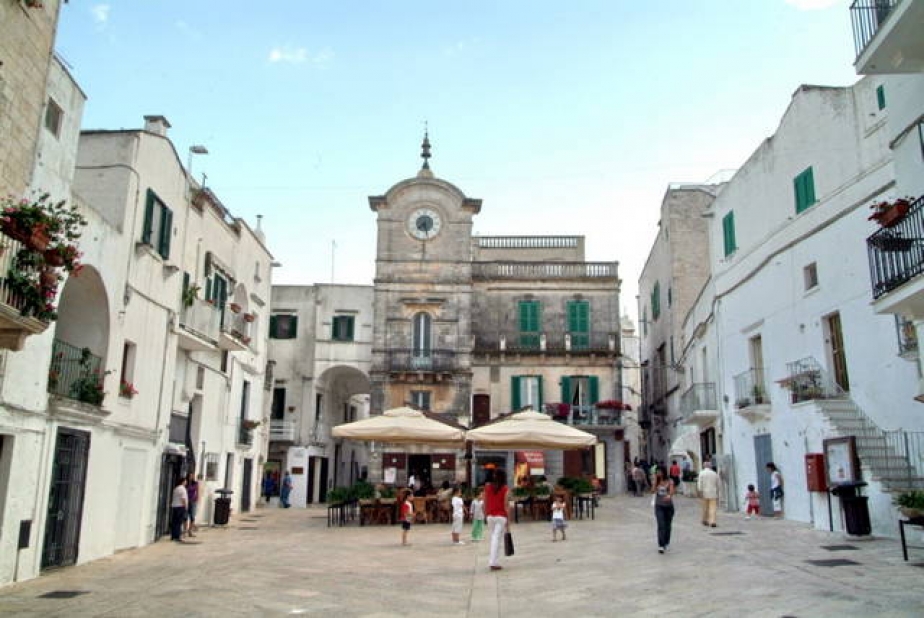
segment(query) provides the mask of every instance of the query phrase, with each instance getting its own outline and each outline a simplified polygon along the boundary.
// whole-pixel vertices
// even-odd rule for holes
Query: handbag
[[[504,536],[504,550],[505,556],[513,556],[515,552],[514,544],[513,540],[512,533],[506,532]]]

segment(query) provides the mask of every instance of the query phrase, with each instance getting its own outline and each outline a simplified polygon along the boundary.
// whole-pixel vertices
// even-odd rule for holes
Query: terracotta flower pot
[[[910,204],[906,201],[898,201],[891,207],[881,212],[877,219],[881,226],[887,228],[895,226],[905,218],[910,209]]]
[[[50,239],[47,233],[42,229],[35,228],[32,232],[30,236],[26,241],[27,246],[36,251],[44,251],[47,249]]]
[[[245,313],[243,316],[244,321],[247,322],[254,322],[255,318],[255,315],[251,313]]]
[[[57,273],[50,269],[42,270],[39,276],[41,286],[44,288],[49,288],[54,287],[57,283]]]

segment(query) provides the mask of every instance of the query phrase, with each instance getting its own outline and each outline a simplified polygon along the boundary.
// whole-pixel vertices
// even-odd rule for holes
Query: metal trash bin
[[[837,485],[830,490],[832,494],[840,498],[841,504],[843,510],[845,527],[848,534],[859,536],[871,534],[871,525],[868,504],[868,497],[858,495],[859,490],[868,484],[864,482],[853,482]]]
[[[227,525],[229,521],[231,505],[231,500],[228,496],[234,492],[232,490],[224,489],[220,489],[215,492],[221,496],[215,499],[213,523],[216,525]]]

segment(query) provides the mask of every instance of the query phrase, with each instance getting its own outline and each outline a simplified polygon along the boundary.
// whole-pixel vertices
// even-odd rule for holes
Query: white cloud
[[[327,47],[311,55],[307,49],[308,48],[283,46],[284,47],[274,47],[270,52],[268,58],[270,62],[275,63],[283,62],[293,64],[298,64],[309,63],[320,68],[324,68],[330,63],[334,56],[334,52]]]
[[[107,4],[97,4],[90,8],[94,21],[98,24],[104,24],[108,22],[111,7]]]
[[[838,4],[841,4],[843,0],[785,0],[786,3],[800,10],[806,11],[826,9]]]

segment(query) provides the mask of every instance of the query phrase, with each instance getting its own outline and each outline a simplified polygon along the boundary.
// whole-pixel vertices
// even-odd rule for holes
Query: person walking
[[[752,483],[747,486],[748,490],[745,495],[745,501],[747,506],[745,519],[751,519],[752,515],[756,517],[760,515],[760,496]]]
[[[494,469],[492,479],[485,487],[485,509],[487,517],[487,526],[490,533],[489,565],[491,571],[502,570],[499,560],[504,534],[509,530],[510,508],[508,501],[508,488],[505,470]]]
[[[771,475],[770,492],[770,496],[772,500],[773,508],[773,517],[783,518],[783,500],[784,496],[783,485],[783,478],[781,473],[773,462],[768,462],[765,467]]]
[[[673,501],[675,489],[673,482],[662,471],[658,471],[652,489],[654,505],[654,513],[657,524],[658,551],[663,554],[668,550],[671,539],[672,520],[675,512]]]
[[[188,496],[186,488],[187,478],[181,477],[177,482],[173,490],[171,500],[171,541],[182,542],[182,533],[184,521],[186,520],[186,511],[188,504]]]
[[[557,494],[551,508],[552,512],[552,541],[556,543],[558,531],[561,531],[562,541],[566,541],[566,532],[567,524],[565,520],[565,504],[562,494]]]
[[[475,496],[471,504],[472,524],[471,541],[476,542],[481,541],[483,538],[485,514],[485,510],[483,498],[483,489],[476,489]]]
[[[288,470],[286,470],[281,484],[280,493],[280,506],[284,508],[290,508],[291,505],[289,501],[289,497],[292,489],[292,482],[290,474]]]
[[[716,527],[716,519],[718,495],[718,474],[713,470],[711,461],[706,461],[703,465],[703,469],[700,473],[697,480],[697,486],[702,502],[702,516],[701,521],[704,526]]]
[[[199,484],[194,473],[189,473],[187,481],[187,495],[188,499],[187,514],[185,525],[185,532],[188,537],[196,537],[195,532],[197,532],[198,528],[195,522],[199,497]]]
[[[461,495],[461,489],[457,486],[453,491],[451,501],[451,508],[452,512],[451,521],[451,537],[453,545],[464,545],[465,543],[461,540],[460,536],[462,532],[464,521],[465,508],[463,499]]]
[[[401,511],[402,545],[406,546],[410,544],[408,541],[408,537],[414,517],[414,509],[412,499],[413,493],[410,489],[406,489],[402,498]]]
[[[681,470],[680,466],[676,460],[673,460],[671,465],[669,469],[669,475],[675,486],[679,488],[681,481]]]
[[[270,471],[266,471],[262,484],[262,491],[267,504],[271,502],[271,497],[276,493],[276,482],[272,472]]]
[[[635,486],[635,496],[640,496],[649,489],[647,481],[647,477],[642,467],[636,465],[632,470],[632,475]]]

